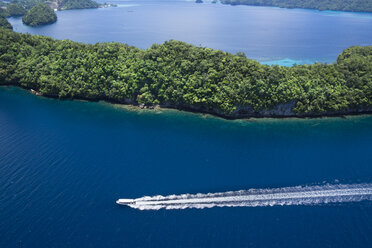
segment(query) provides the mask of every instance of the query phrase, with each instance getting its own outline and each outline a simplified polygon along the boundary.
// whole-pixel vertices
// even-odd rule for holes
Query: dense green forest
[[[38,26],[53,23],[57,21],[57,16],[53,9],[52,9],[47,5],[42,3],[37,5],[36,5],[29,10],[26,15],[23,16],[22,20],[26,25],[33,26]]]
[[[26,14],[27,10],[20,4],[16,3],[14,4],[8,4],[6,8],[7,13],[8,11],[9,16],[21,16],[25,14]]]
[[[96,2],[91,0],[63,0],[61,6],[60,4],[60,9],[66,10],[69,9],[79,9],[94,8],[98,8],[99,6],[100,5]]]
[[[5,2],[0,1],[0,6],[6,7],[6,9],[0,9],[0,16],[3,17],[18,16],[22,16],[26,14],[28,10],[37,5],[43,3],[49,6],[54,9],[64,10],[73,9],[97,8],[100,6],[98,3],[92,0],[11,0],[10,4],[3,3]]]
[[[26,9],[28,10],[32,8],[34,6],[38,4],[47,2],[47,0],[11,0],[11,4],[18,4],[22,6]]]
[[[160,45],[156,44],[145,50],[118,43],[100,43],[93,45],[74,42],[67,40],[57,40],[47,37],[21,34],[5,29],[0,31],[0,84],[11,84],[39,91],[42,95],[64,98],[78,98],[92,100],[105,100],[122,103],[141,104],[148,106],[158,105],[209,112],[229,117],[238,117],[250,115],[262,115],[263,111],[272,109],[281,104],[293,104],[293,112],[297,115],[318,115],[361,111],[372,107],[372,47],[352,47],[345,50],[338,58],[336,63],[328,64],[299,65],[291,67],[267,66],[246,58],[243,54],[235,55],[217,50],[197,47],[178,41],[170,41]]]
[[[10,16],[7,10],[0,8],[0,17],[4,17],[7,18],[5,17],[10,17]]]
[[[12,25],[8,22],[8,20],[3,17],[0,16],[0,28],[2,28],[13,29]]]
[[[301,8],[323,10],[335,10],[342,11],[365,12],[372,12],[372,0],[221,0],[221,2],[225,4],[238,5],[243,5],[266,6],[272,6],[286,8]]]
[[[99,4],[96,2],[92,0],[13,0],[10,2],[20,4],[26,8],[29,9],[34,6],[41,3],[44,3],[48,5],[53,5],[57,8],[61,10],[73,9],[94,8],[98,8]]]

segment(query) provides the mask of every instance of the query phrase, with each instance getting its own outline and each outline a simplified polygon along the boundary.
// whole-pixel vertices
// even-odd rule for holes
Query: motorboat
[[[136,203],[134,199],[119,199],[115,202],[118,204],[123,205],[131,205]]]

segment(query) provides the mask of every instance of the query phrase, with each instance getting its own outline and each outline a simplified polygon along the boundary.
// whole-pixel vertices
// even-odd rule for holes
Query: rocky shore
[[[284,104],[280,104],[271,109],[259,111],[256,111],[252,108],[248,106],[238,106],[234,112],[230,114],[222,113],[215,109],[208,109],[200,106],[169,104],[149,105],[139,104],[132,99],[125,99],[124,101],[116,102],[109,99],[84,99],[80,98],[66,99],[61,99],[56,96],[50,95],[45,95],[33,89],[28,89],[33,95],[63,100],[82,100],[94,102],[103,101],[113,104],[127,105],[134,109],[142,110],[145,109],[149,110],[164,109],[173,109],[195,113],[208,114],[231,120],[237,119],[258,118],[310,118],[333,117],[337,117],[349,115],[353,115],[372,114],[372,106],[358,109],[348,109],[343,111],[333,112],[329,112],[321,114],[312,113],[306,114],[297,114],[292,111],[296,104],[296,100],[292,100],[291,102]]]

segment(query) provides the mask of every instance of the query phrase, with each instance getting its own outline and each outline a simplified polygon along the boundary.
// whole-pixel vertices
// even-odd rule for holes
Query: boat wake
[[[126,205],[132,208],[143,210],[176,209],[197,208],[199,209],[217,207],[252,207],[298,205],[315,205],[332,203],[357,202],[367,200],[372,200],[372,184],[343,184],[331,185],[330,184],[318,186],[302,186],[278,188],[266,189],[254,189],[235,191],[217,193],[197,194],[188,194],[161,196],[162,195],[152,196],[146,196],[139,198],[130,200],[126,199],[118,200],[118,204]]]

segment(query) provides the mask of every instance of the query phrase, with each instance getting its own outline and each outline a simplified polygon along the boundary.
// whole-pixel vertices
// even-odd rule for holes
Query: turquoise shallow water
[[[214,48],[233,53],[243,52],[250,58],[269,64],[276,64],[290,66],[294,63],[300,64],[318,62],[332,63],[343,50],[353,45],[372,46],[372,14],[362,13],[325,12],[310,10],[273,8],[269,7],[235,6],[208,3],[202,4],[196,4],[192,1],[164,1],[142,0],[140,1],[112,1],[120,6],[115,8],[62,11],[57,12],[58,20],[55,24],[34,28],[28,27],[22,24],[21,18],[10,18],[11,23],[17,32],[45,35],[60,39],[69,39],[86,43],[107,42],[122,42],[142,48],[147,48],[155,43],[162,43],[167,40],[174,39],[184,41],[199,46]]]
[[[119,198],[134,198],[146,195],[220,192],[243,189],[334,184],[370,183],[372,179],[372,117],[367,115],[341,118],[307,119],[258,119],[229,121],[214,117],[175,111],[130,111],[104,103],[95,103],[76,101],[62,101],[34,96],[26,91],[10,87],[0,87],[0,247],[121,247],[345,247],[370,247],[372,243],[372,203],[368,201],[304,206],[289,206],[226,208],[144,211],[119,206],[114,203]]]

